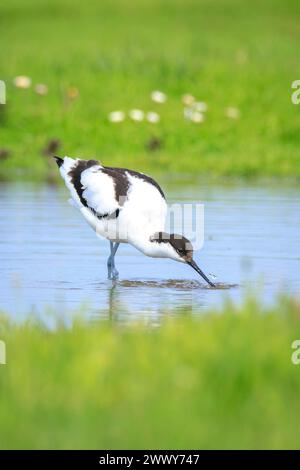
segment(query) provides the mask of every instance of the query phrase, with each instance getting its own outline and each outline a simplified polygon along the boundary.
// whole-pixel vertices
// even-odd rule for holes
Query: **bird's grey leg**
[[[113,251],[114,245],[112,241],[110,241],[110,255],[107,261],[108,277],[108,279],[111,279],[112,271],[113,255]]]
[[[119,243],[115,243],[115,245],[111,240],[110,242],[110,249],[111,253],[109,257],[107,262],[108,272],[108,278],[113,280],[118,279],[118,276],[119,274],[115,266],[115,262],[114,257],[116,253],[119,246]]]
[[[118,279],[119,275],[119,273],[115,266],[115,255],[119,247],[120,243],[118,243],[116,242],[113,249],[113,257],[112,274],[112,279]]]

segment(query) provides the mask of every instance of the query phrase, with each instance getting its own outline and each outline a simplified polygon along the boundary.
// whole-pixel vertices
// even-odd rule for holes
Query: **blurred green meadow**
[[[86,0],[11,0],[0,4],[0,79],[6,83],[6,104],[0,105],[0,180],[26,179],[55,181],[60,178],[51,154],[100,159],[106,165],[127,167],[151,173],[178,174],[174,181],[207,177],[300,178],[300,107],[291,103],[292,82],[300,78],[300,2],[295,0]],[[262,307],[262,302],[247,300],[241,308],[228,303],[218,310],[192,315],[188,308],[167,318],[157,328],[141,323],[125,327],[112,321],[90,323],[78,318],[72,327],[63,326],[61,319],[53,331],[34,319],[19,324],[4,316],[0,317],[0,339],[6,343],[7,364],[0,367],[0,448],[52,449],[105,448],[203,449],[224,448],[299,448],[298,426],[300,382],[300,368],[291,363],[291,343],[300,337],[300,308],[296,301],[279,299],[273,308]],[[157,114],[160,122],[135,121],[127,114],[134,109]],[[9,275],[21,267],[23,253],[11,250],[7,259]],[[201,103],[197,119],[186,118],[196,105],[183,103],[183,95],[186,101]],[[166,95],[165,103],[154,102],[150,95],[155,89]],[[111,115],[115,110],[123,113],[121,122],[112,122]],[[16,269],[12,261],[14,256],[20,258]],[[233,226],[232,245],[237,236]]]
[[[106,164],[132,167],[149,172],[193,173],[194,178],[198,175],[229,176],[300,176],[300,106],[291,104],[292,82],[300,77],[299,47],[300,39],[300,3],[296,0],[217,0],[86,0],[11,0],[0,5],[0,79],[6,82],[8,104],[0,106],[0,174],[2,178],[37,178],[49,176],[57,179],[57,174],[48,156],[52,153],[65,154],[86,158],[99,158]],[[184,119],[182,95],[188,93],[208,106],[203,114],[204,121],[199,123]],[[135,108],[160,114],[160,123],[134,122],[127,115],[128,111]],[[20,89],[13,84],[14,77],[24,75],[31,79],[30,89]],[[126,113],[125,122],[115,123],[108,121],[109,113],[120,109]],[[168,96],[164,105],[150,100],[152,90],[160,90]],[[39,95],[35,89],[37,84],[47,85],[48,93]]]
[[[0,365],[0,448],[56,449],[103,448],[129,449],[142,448],[166,449],[299,448],[298,423],[299,417],[300,367],[291,363],[292,342],[300,336],[300,305],[286,299],[278,301],[277,306],[267,310],[249,299],[240,309],[229,304],[221,310],[196,317],[184,311],[174,319],[166,318],[161,327],[150,329],[141,324],[124,328],[115,326],[110,322],[88,324],[78,320],[71,329],[59,324],[56,333],[33,321],[17,325],[2,317],[0,321],[0,338],[6,342],[7,365]]]

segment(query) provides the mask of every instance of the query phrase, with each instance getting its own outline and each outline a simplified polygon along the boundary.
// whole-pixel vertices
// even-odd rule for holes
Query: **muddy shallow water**
[[[109,252],[108,241],[98,239],[78,212],[67,203],[68,193],[64,187],[36,186],[28,184],[2,184],[0,186],[0,205],[1,209],[0,228],[0,309],[21,320],[29,314],[47,316],[53,310],[63,317],[81,309],[92,319],[103,318],[126,322],[138,319],[155,324],[165,315],[174,315],[184,307],[189,307],[195,314],[205,312],[209,307],[221,305],[223,299],[229,297],[237,302],[242,299],[246,291],[255,290],[264,302],[272,302],[278,292],[290,292],[296,294],[300,293],[300,188],[274,185],[262,187],[240,186],[182,187],[178,190],[170,189],[166,191],[170,202],[184,202],[201,201],[205,203],[205,242],[202,250],[196,253],[195,258],[203,270],[216,284],[216,288],[211,288],[189,267],[173,261],[147,258],[130,246],[121,244],[116,257],[116,263],[120,273],[120,281],[114,282],[106,280],[106,260]]]

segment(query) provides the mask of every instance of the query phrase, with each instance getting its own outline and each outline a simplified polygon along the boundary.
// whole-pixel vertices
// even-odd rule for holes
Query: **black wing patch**
[[[126,199],[130,185],[127,174],[139,178],[155,187],[165,200],[165,196],[161,188],[155,180],[146,175],[133,170],[131,170],[124,168],[102,167],[98,169],[112,178],[114,185],[116,201],[121,205],[123,205]],[[118,209],[111,214],[108,213],[104,214],[99,214],[92,208],[88,204],[86,200],[83,196],[84,188],[81,182],[81,173],[90,167],[101,164],[96,160],[79,160],[76,166],[69,171],[69,175],[72,183],[82,204],[91,210],[96,217],[100,219],[107,218],[118,218],[120,210]]]
[[[117,201],[120,205],[123,205],[127,196],[128,190],[130,186],[130,184],[128,178],[126,174],[123,170],[116,168],[107,167],[103,167],[102,169],[101,167],[101,172],[106,174],[112,178],[113,180],[115,193],[115,197]]]
[[[117,210],[112,213],[110,213],[100,214],[95,211],[95,209],[88,207],[95,216],[100,220],[105,218],[111,220],[109,219],[114,219],[118,218],[120,211],[120,209],[115,209]]]
[[[119,194],[124,197],[126,197],[130,184],[126,175],[126,172],[132,176],[139,178],[148,183],[154,186],[165,200],[165,196],[163,191],[159,185],[154,179],[149,176],[142,173],[124,168],[104,167],[103,171],[105,172],[114,178],[116,191],[116,197]]]
[[[72,183],[79,197],[81,202],[85,207],[89,207],[87,203],[87,202],[83,196],[83,193],[84,189],[81,183],[81,173],[92,166],[99,165],[99,162],[95,160],[79,160],[76,166],[71,169],[68,173],[71,179],[71,183]]]

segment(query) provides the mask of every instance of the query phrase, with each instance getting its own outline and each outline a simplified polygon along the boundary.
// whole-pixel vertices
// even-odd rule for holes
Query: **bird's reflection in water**
[[[143,322],[155,324],[159,324],[161,320],[167,316],[173,316],[193,314],[198,314],[206,305],[206,292],[209,287],[194,280],[175,279],[157,280],[132,280],[110,281],[98,284],[97,288],[105,297],[100,308],[93,313],[98,320],[105,319],[111,322],[123,323],[138,322]],[[228,289],[233,286],[219,284],[218,289]]]
[[[117,284],[114,280],[113,282],[112,280],[111,287],[108,287],[108,317],[110,321],[112,321],[117,320],[118,310],[118,293]]]

